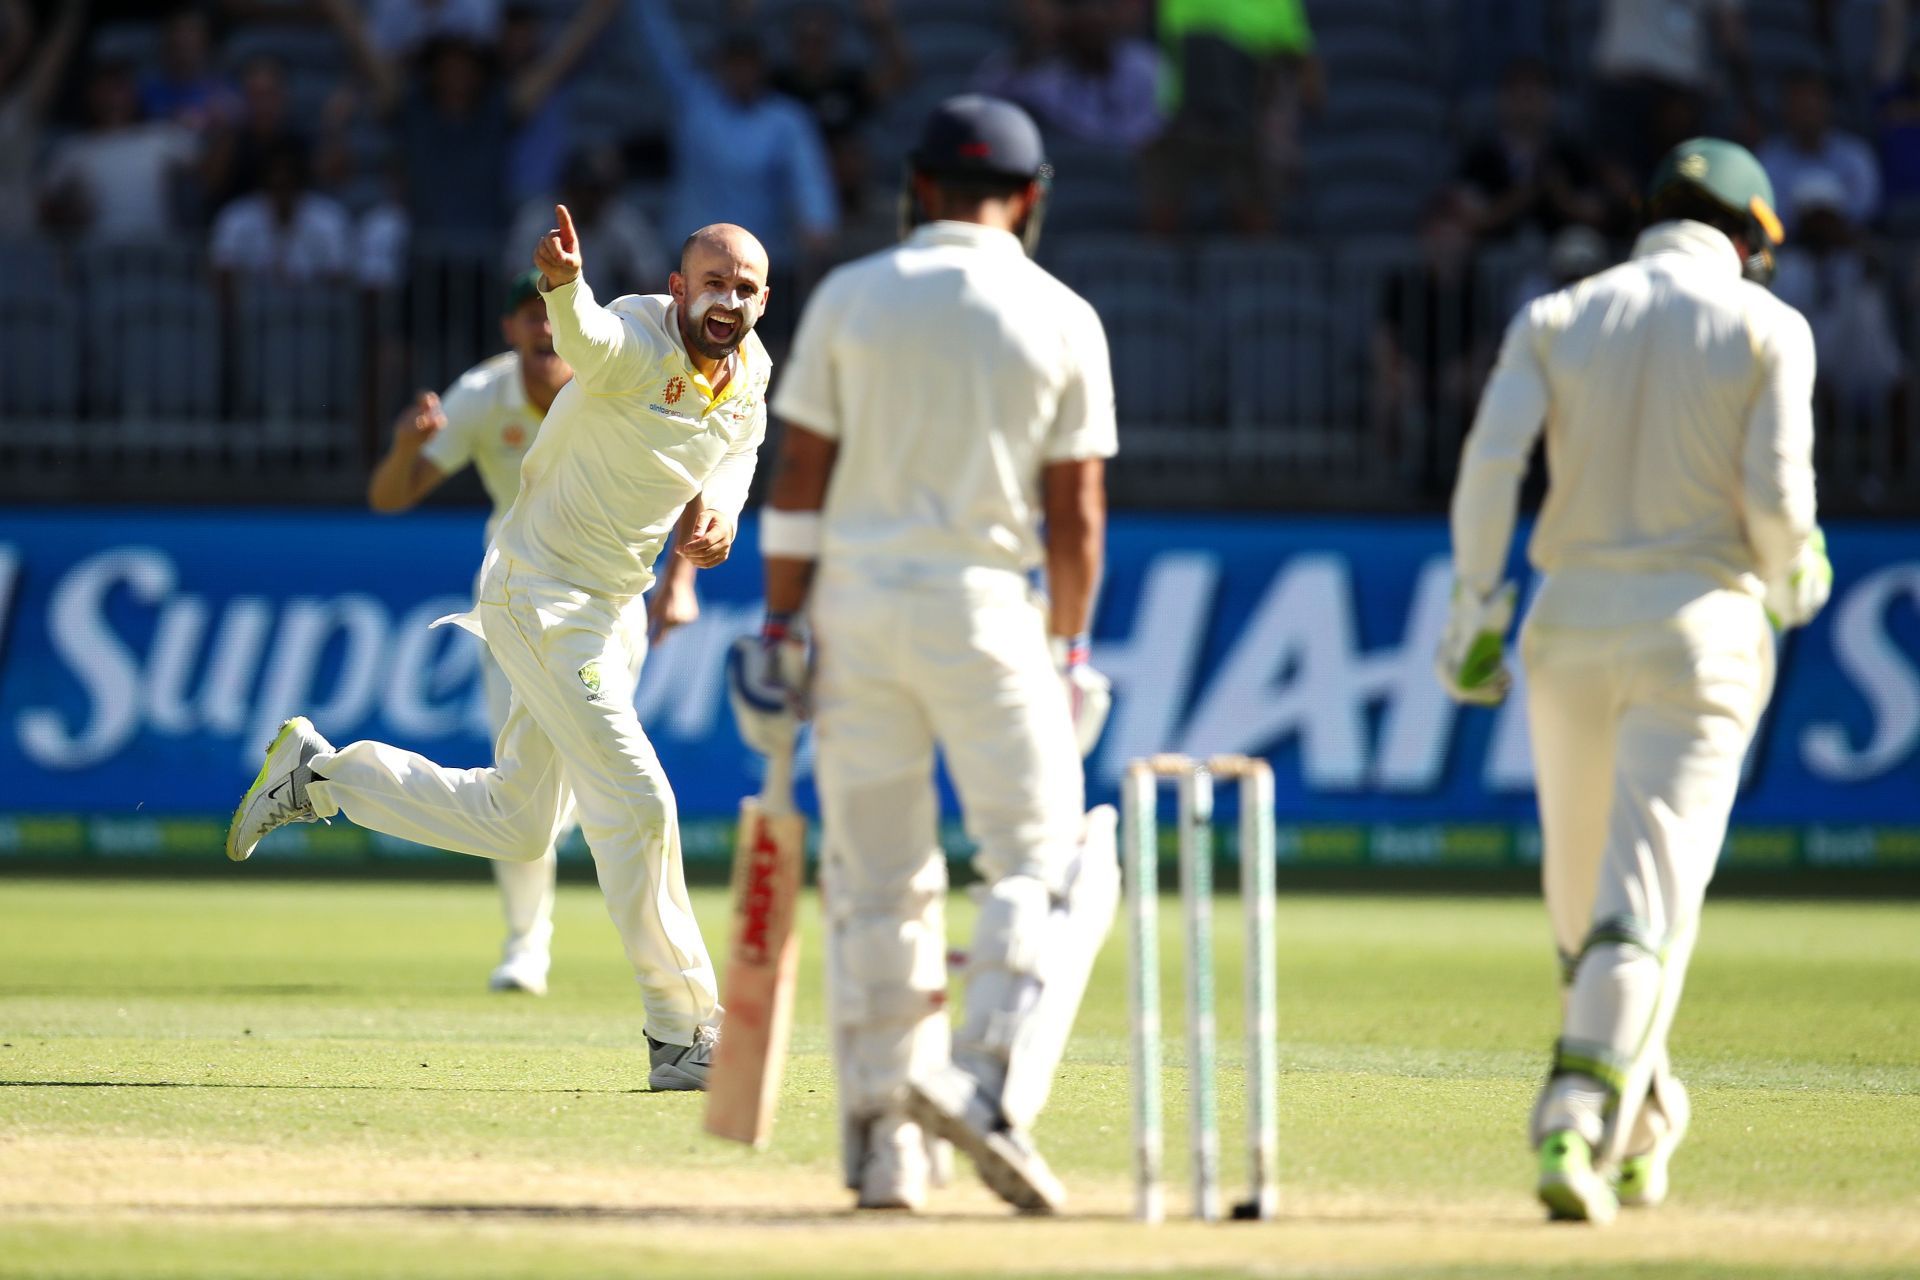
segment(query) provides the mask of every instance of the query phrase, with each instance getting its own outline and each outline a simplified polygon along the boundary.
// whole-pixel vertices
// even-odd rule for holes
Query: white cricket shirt
[[[1018,239],[1003,231],[953,221],[919,227],[903,244],[834,270],[817,288],[802,317],[774,408],[785,420],[838,442],[837,458],[823,509],[821,562],[880,571],[902,568],[937,578],[983,568],[1024,573],[1042,564],[1040,480],[1045,463],[1113,456],[1117,449],[1113,384],[1104,329],[1091,306],[1027,257]]]
[[[1559,625],[1595,626],[1658,620],[1709,589],[1728,588],[1763,598],[1765,583],[1780,579],[1807,540],[1815,519],[1811,402],[1816,360],[1809,326],[1800,314],[1743,276],[1730,239],[1704,224],[1678,220],[1644,232],[1629,262],[1528,304],[1512,322],[1467,442],[1451,510],[1456,569],[1464,583],[1484,595],[1500,580],[1513,525],[1515,496],[1533,445],[1544,423],[1550,488],[1528,549],[1533,565],[1548,575],[1533,617]]]
[[[508,351],[485,361],[466,372],[441,397],[446,424],[422,449],[421,456],[447,476],[473,464],[493,507],[485,530],[490,543],[519,489],[521,463],[540,428],[543,416],[526,397],[518,353]]]
[[[644,592],[653,582],[652,566],[682,509],[696,494],[737,524],[764,436],[770,361],[757,336],[750,334],[731,360],[732,375],[716,397],[689,361],[670,296],[629,294],[601,307],[582,277],[544,294],[556,352],[572,366],[575,376],[558,394],[521,466],[519,491],[494,541],[501,550],[543,574],[622,603]]]

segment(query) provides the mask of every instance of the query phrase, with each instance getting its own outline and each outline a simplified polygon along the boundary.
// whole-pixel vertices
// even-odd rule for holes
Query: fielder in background
[[[1094,310],[1029,259],[1048,178],[1037,127],[1012,104],[975,96],[949,100],[931,115],[911,163],[912,230],[903,244],[830,273],[807,305],[776,406],[786,430],[763,526],[768,611],[763,634],[738,641],[732,668],[748,741],[780,744],[788,709],[810,699],[816,738],[830,1014],[842,1109],[845,1174],[861,1208],[920,1208],[928,1191],[931,1140],[946,1139],[968,1153],[992,1189],[1023,1211],[1056,1211],[1064,1194],[1030,1138],[1117,901],[1113,810],[1084,813],[1081,757],[1097,737],[1109,702],[1107,682],[1087,667],[1087,632],[1104,541],[1104,461],[1117,447],[1107,340]],[[932,775],[937,747],[956,786],[984,885],[966,979],[966,1014],[954,1038],[946,1018],[945,870]],[[810,619],[817,665],[809,688],[801,609]],[[1035,594],[1030,575],[1045,565],[1050,599]]]
[[[726,558],[764,434],[769,359],[752,331],[766,304],[766,254],[747,231],[727,224],[703,228],[688,239],[668,295],[626,296],[602,307],[583,279],[582,248],[565,206],[535,252],[558,353],[572,368],[522,466],[520,488],[483,563],[477,608],[454,620],[483,638],[512,689],[492,768],[455,770],[381,743],[358,742],[336,751],[302,716],[287,722],[236,813],[227,843],[230,858],[245,859],[264,835],[286,823],[346,815],[363,826],[438,847],[509,862],[539,860],[575,807],[607,902],[643,992],[654,1089],[703,1089],[721,1018],[713,968],[687,897],[674,796],[632,706],[632,652],[621,620],[653,581],[652,565],[689,502],[705,502],[680,552],[702,568]]]
[[[1688,1126],[1689,1100],[1668,1059],[1667,1039],[1749,743],[1774,685],[1775,627],[1801,626],[1826,602],[1832,577],[1815,517],[1811,406],[1815,354],[1807,321],[1764,288],[1781,233],[1766,172],[1741,146],[1707,137],[1682,143],[1663,160],[1650,190],[1649,223],[1628,263],[1531,303],[1512,323],[1466,444],[1451,516],[1456,578],[1452,615],[1439,658],[1440,677],[1459,701],[1497,703],[1509,686],[1502,650],[1515,590],[1502,582],[1520,482],[1544,422],[1550,487],[1530,544],[1530,560],[1544,577],[1520,638],[1543,837],[1543,888],[1565,980],[1563,1029],[1532,1121],[1541,1199],[1553,1217],[1605,1223],[1620,1205],[1657,1205],[1667,1194],[1669,1162]]]
[[[473,464],[493,507],[484,532],[489,546],[519,487],[521,463],[553,401],[574,372],[555,350],[539,272],[530,270],[510,281],[501,318],[502,337],[510,349],[465,372],[442,397],[425,391],[396,418],[392,448],[373,471],[368,488],[369,506],[380,513],[409,511],[450,476]],[[545,994],[549,974],[556,861],[552,846],[536,862],[490,861],[509,930],[500,961],[489,978],[491,990]],[[622,617],[633,665],[629,677],[636,681],[650,641],[698,617],[692,560],[671,554],[660,585],[650,595],[646,618]],[[511,695],[505,676],[483,644],[479,659],[491,730],[497,737],[509,714]],[[685,541],[702,507],[696,500],[681,517],[681,541]]]

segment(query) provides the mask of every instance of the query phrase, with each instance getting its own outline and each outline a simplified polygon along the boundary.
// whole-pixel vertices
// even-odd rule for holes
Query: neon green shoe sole
[[[1540,1164],[1537,1195],[1553,1221],[1576,1221],[1602,1225],[1611,1222],[1618,1213],[1619,1203],[1612,1187],[1593,1168],[1591,1146],[1578,1134],[1562,1131],[1548,1135],[1541,1145],[1539,1153]]]
[[[245,861],[265,835],[289,822],[319,822],[294,772],[318,750],[331,750],[330,744],[320,737],[306,717],[296,716],[286,720],[268,746],[262,766],[234,812],[227,835],[225,851],[230,861]]]

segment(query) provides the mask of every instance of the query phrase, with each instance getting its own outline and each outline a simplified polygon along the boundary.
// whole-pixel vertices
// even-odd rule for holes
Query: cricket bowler
[[[572,369],[555,351],[538,272],[529,270],[510,281],[499,325],[508,349],[463,373],[443,397],[423,391],[396,419],[392,446],[373,471],[367,492],[370,507],[383,514],[408,511],[465,466],[473,465],[493,506],[484,533],[489,546],[518,489],[521,463],[561,387],[572,377]],[[489,977],[490,990],[544,995],[547,989],[557,860],[551,847],[536,862],[490,861],[508,928],[500,962]],[[672,554],[643,617],[623,617],[636,682],[650,642],[699,615],[691,560]],[[497,736],[510,709],[510,689],[497,663],[482,644],[479,659],[490,726]],[[700,503],[689,503],[681,524],[698,517]]]
[[[1082,756],[1097,737],[1109,703],[1108,683],[1088,666],[1087,632],[1105,535],[1104,463],[1117,449],[1108,343],[1094,309],[1029,259],[1049,175],[1036,125],[1011,103],[969,95],[947,101],[931,114],[910,164],[910,231],[901,245],[831,272],[806,306],[776,405],[786,432],[760,536],[768,586],[764,632],[737,642],[731,670],[747,740],[779,746],[795,708],[810,703],[816,738],[830,1015],[840,1094],[845,1175],[861,1209],[920,1209],[927,1198],[931,1138],[959,1146],[1001,1198],[1028,1212],[1055,1212],[1064,1195],[1030,1136],[1115,909],[1119,877],[1112,810],[1084,813]],[[949,1031],[943,906],[948,886],[932,772],[937,749],[955,783],[983,882],[958,1035]],[[817,663],[808,681],[803,608]],[[1047,598],[1030,584],[1044,566]]]
[[[674,796],[632,706],[633,649],[622,619],[653,580],[652,565],[686,506],[701,497],[705,504],[680,550],[698,568],[720,563],[728,553],[764,435],[770,362],[753,329],[766,305],[767,256],[753,235],[731,224],[706,227],[689,237],[667,295],[627,296],[599,305],[584,278],[582,247],[566,207],[535,253],[557,353],[572,367],[522,465],[519,490],[486,555],[475,610],[454,621],[481,636],[511,687],[510,707],[489,768],[454,770],[385,744],[359,741],[336,751],[302,716],[287,722],[236,813],[227,843],[230,858],[245,859],[263,835],[288,822],[345,816],[377,831],[476,856],[523,863],[544,857],[571,808],[576,810],[608,905],[644,995],[653,1089],[703,1089],[721,1017],[713,967],[687,898]]]
[[[1563,1028],[1530,1126],[1539,1161],[1538,1195],[1554,1218],[1606,1223],[1621,1205],[1656,1206],[1667,1194],[1669,1161],[1688,1128],[1689,1100],[1668,1059],[1666,1043],[1749,743],[1773,688],[1774,631],[1807,623],[1827,600],[1832,576],[1815,518],[1811,401],[1816,362],[1808,323],[1765,289],[1781,232],[1767,175],[1750,152],[1728,141],[1700,137],[1680,144],[1662,160],[1649,192],[1649,221],[1629,262],[1529,304],[1512,323],[1466,443],[1451,513],[1456,589],[1438,672],[1456,700],[1495,704],[1510,684],[1502,650],[1515,590],[1501,581],[1527,458],[1544,425],[1550,486],[1529,549],[1542,581],[1520,637],[1543,838],[1543,889],[1565,981]]]

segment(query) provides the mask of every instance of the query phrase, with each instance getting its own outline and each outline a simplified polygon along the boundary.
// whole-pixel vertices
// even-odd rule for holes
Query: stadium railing
[[[152,246],[54,250],[39,244],[0,246],[0,260],[34,268],[0,271],[0,499],[356,502],[397,407],[417,388],[440,388],[499,347],[497,253],[446,248],[416,252],[394,288],[220,280],[199,248]],[[1456,264],[1430,260],[1407,238],[1355,238],[1323,245],[1221,241],[1178,244],[1117,235],[1057,238],[1045,260],[1099,309],[1109,332],[1123,428],[1123,453],[1112,474],[1116,500],[1126,505],[1402,509],[1443,503],[1477,396],[1512,311],[1551,283],[1535,250],[1486,250]],[[1920,497],[1915,396],[1906,393],[1916,361],[1916,332],[1898,334],[1907,372],[1894,390],[1862,400],[1822,389],[1819,455],[1824,505],[1859,512],[1913,510]],[[1907,279],[1915,256],[1899,245],[1883,247],[1891,281]]]

